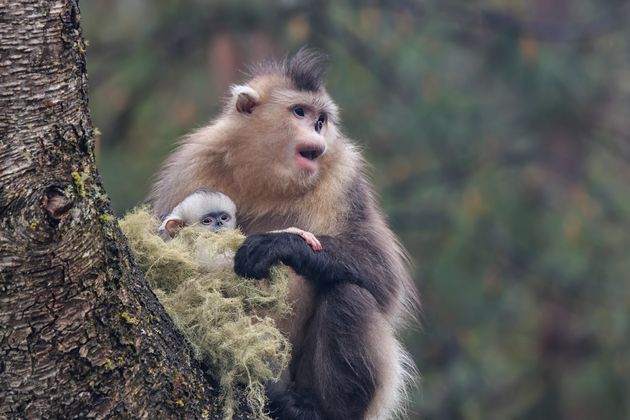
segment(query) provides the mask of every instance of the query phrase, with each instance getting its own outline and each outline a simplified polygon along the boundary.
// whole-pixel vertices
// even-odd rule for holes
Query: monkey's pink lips
[[[324,154],[325,150],[325,146],[317,144],[301,144],[296,147],[296,151],[295,155],[298,168],[308,171],[315,171],[317,168],[317,159]]]

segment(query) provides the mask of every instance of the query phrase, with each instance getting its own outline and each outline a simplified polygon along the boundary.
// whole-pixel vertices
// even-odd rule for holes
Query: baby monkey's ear
[[[255,106],[259,105],[260,98],[259,94],[252,88],[248,86],[244,85],[232,85],[231,90],[232,94],[235,99],[235,104],[236,110],[240,113],[251,114]]]
[[[182,229],[185,225],[184,221],[178,218],[167,217],[159,228],[158,232],[163,239],[166,240],[170,239],[176,236],[177,232]]]

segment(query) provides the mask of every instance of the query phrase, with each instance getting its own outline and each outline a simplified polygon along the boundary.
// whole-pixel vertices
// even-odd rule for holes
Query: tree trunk
[[[126,242],[112,213],[95,166],[93,132],[88,106],[85,44],[81,36],[77,3],[73,0],[0,0],[0,418],[147,417],[199,418],[216,415],[216,394],[191,355],[190,351],[135,266]]]

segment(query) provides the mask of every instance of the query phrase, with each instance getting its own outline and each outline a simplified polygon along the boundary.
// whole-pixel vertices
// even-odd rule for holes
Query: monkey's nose
[[[304,145],[298,148],[298,153],[303,157],[309,160],[314,161],[324,153],[325,149],[324,147],[317,145]]]

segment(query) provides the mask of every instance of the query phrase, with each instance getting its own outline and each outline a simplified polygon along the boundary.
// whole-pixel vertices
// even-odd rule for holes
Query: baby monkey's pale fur
[[[417,307],[416,291],[410,278],[406,254],[387,225],[364,173],[364,163],[356,147],[340,132],[337,108],[323,86],[321,56],[302,49],[293,57],[280,63],[269,63],[253,69],[252,76],[244,85],[236,86],[221,115],[209,125],[186,136],[168,159],[156,180],[151,198],[156,214],[161,218],[189,194],[201,187],[221,191],[233,199],[237,207],[239,226],[248,237],[235,256],[235,272],[246,277],[260,278],[268,274],[269,266],[278,262],[288,264],[297,274],[291,278],[290,291],[294,312],[290,319],[278,319],[278,324],[292,342],[292,360],[282,382],[268,386],[269,406],[272,417],[280,419],[387,419],[403,407],[403,394],[408,377],[414,370],[395,335],[401,324]],[[313,232],[322,243],[322,251],[314,252],[293,234],[268,232],[293,226]]]

